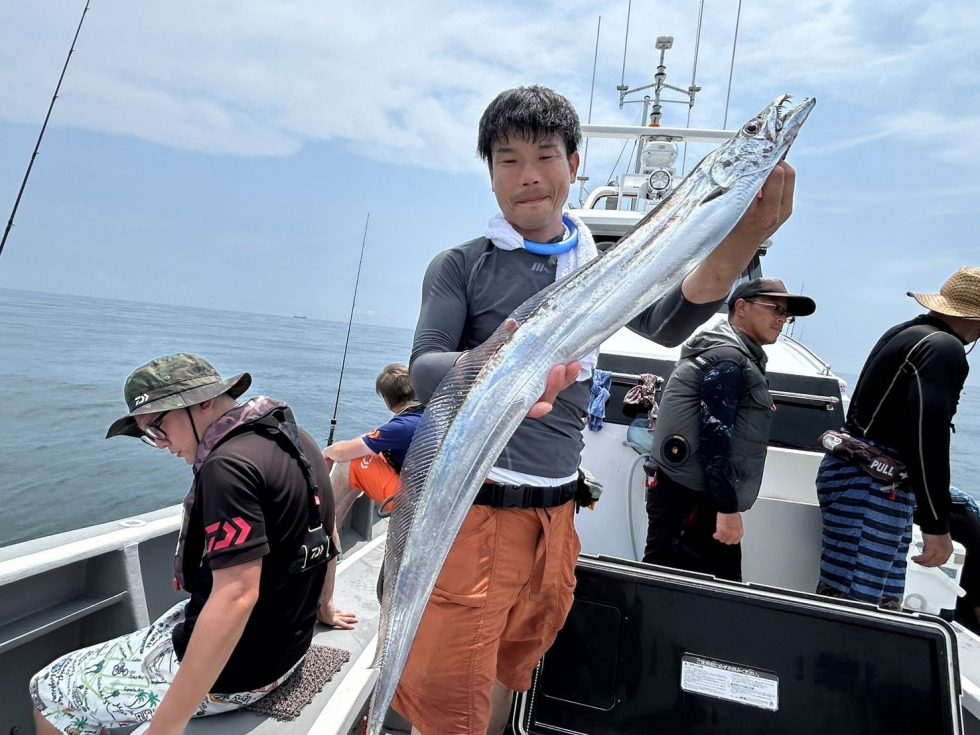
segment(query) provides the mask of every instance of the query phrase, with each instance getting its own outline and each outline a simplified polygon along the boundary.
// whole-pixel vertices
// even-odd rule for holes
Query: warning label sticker
[[[773,711],[778,711],[778,677],[772,673],[753,669],[725,662],[687,654],[682,656],[681,687],[683,691],[707,696]]]

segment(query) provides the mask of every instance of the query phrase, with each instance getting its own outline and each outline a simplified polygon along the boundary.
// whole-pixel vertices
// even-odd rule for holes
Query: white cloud
[[[943,114],[927,109],[921,109],[894,116],[884,123],[884,128],[897,138],[930,147],[934,150],[937,158],[948,163],[973,167],[980,163],[980,138],[976,135],[980,127],[980,114],[957,115],[952,112]]]
[[[893,212],[898,208],[903,219],[909,223],[932,219],[976,215],[980,209],[980,184],[950,183],[939,181],[925,187],[926,180],[914,178],[895,181],[885,181],[873,188],[864,187],[842,177],[833,187],[806,190],[799,198],[799,206],[825,214],[839,216],[860,214],[880,216],[882,210]]]
[[[823,143],[809,144],[804,143],[800,146],[795,146],[794,151],[799,154],[816,155],[821,155],[840,152],[861,147],[873,142],[890,137],[893,133],[888,129],[879,129],[874,131],[867,132],[840,139],[832,140]]]
[[[340,140],[372,158],[444,170],[476,170],[481,166],[473,153],[475,124],[487,101],[501,88],[536,81],[554,85],[586,112],[596,18],[603,15],[594,120],[634,120],[640,107],[617,110],[611,88],[620,81],[626,4],[597,0],[537,3],[439,0],[324,5],[316,1],[235,3],[225,0],[178,5],[101,0],[87,18],[53,123],[133,136],[180,149],[220,154],[276,156],[293,154],[309,141]],[[743,4],[729,124],[736,125],[781,91],[827,96],[834,114],[869,121],[831,143],[813,143],[812,152],[825,153],[856,148],[902,132],[906,107],[927,96],[932,105],[948,87],[962,92],[938,111],[918,118],[957,138],[943,153],[944,159],[975,163],[980,149],[966,134],[980,112],[962,91],[977,80],[978,11],[971,2],[900,3],[872,11],[856,0],[803,0],[792,4],[773,0]],[[7,13],[0,37],[0,120],[36,124],[77,19],[77,9],[63,3],[26,3]],[[690,81],[697,18],[691,3],[633,3],[625,82],[633,87],[649,83],[659,56],[652,44],[656,35],[673,33],[676,45],[668,53],[669,82],[685,88]],[[698,83],[704,87],[693,115],[694,124],[719,128],[723,117],[736,4],[707,4],[698,61]],[[683,124],[687,114],[683,105],[666,105],[665,124]],[[915,28],[909,43],[895,43],[894,22]]]
[[[404,166],[385,179],[392,186],[371,195],[400,206],[410,227],[384,229],[390,210],[371,220],[378,255],[364,289],[377,291],[378,320],[411,326],[423,264],[435,250],[473,234],[493,204],[475,148],[476,122],[489,99],[506,87],[540,81],[568,95],[584,118],[588,108],[597,15],[602,15],[593,122],[637,122],[640,105],[618,109],[615,89],[622,72],[627,0],[422,0],[333,3],[310,0],[197,0],[190,2],[99,0],[91,9],[51,124],[132,137],[184,152],[257,157],[245,165],[121,146],[137,168],[152,157],[215,176],[215,197],[195,203],[205,210],[216,202],[238,201],[228,171],[247,171],[257,196],[268,195],[255,181],[282,175],[306,188],[303,147],[329,142],[310,153],[339,164],[313,183],[341,181],[352,172],[337,146],[365,157]],[[977,260],[973,230],[980,190],[974,172],[980,160],[980,51],[980,4],[965,0],[797,0],[754,0],[743,4],[728,123],[736,127],[781,92],[817,95],[819,104],[791,157],[800,174],[796,212],[765,265],[823,291],[828,307],[843,294],[881,291],[877,302],[863,302],[853,332],[866,350],[865,322],[890,323],[896,293],[940,283],[956,265]],[[289,215],[273,202],[268,230],[174,206],[165,195],[130,216],[114,204],[110,188],[89,213],[48,209],[33,252],[26,225],[6,271],[9,284],[31,280],[71,292],[79,274],[92,267],[80,248],[65,247],[60,277],[47,239],[67,233],[80,242],[98,243],[98,256],[111,258],[95,281],[133,298],[173,298],[131,289],[119,263],[128,246],[149,240],[196,259],[200,251],[238,266],[228,254],[243,253],[249,264],[270,262],[268,254],[288,247],[320,257],[328,250],[354,258],[335,233],[349,212],[305,204]],[[0,124],[5,150],[15,150],[11,197],[47,104],[81,9],[81,0],[8,3],[0,27]],[[685,88],[691,82],[698,3],[687,0],[634,1],[624,82],[634,88],[651,82],[658,60],[654,37],[671,33],[676,39],[667,56],[669,83]],[[725,110],[736,2],[707,1],[696,76],[701,86],[692,125],[720,128]],[[333,314],[347,308],[304,258],[291,278],[294,313]],[[441,182],[472,184],[467,197],[431,196],[430,177],[414,168],[477,173],[482,177],[441,177]],[[589,147],[590,186],[605,182],[622,143]],[[178,261],[190,300],[203,304],[211,285]],[[664,125],[684,125],[685,105],[666,104]],[[213,294],[214,301],[243,307],[240,293]],[[43,177],[35,178],[30,202],[43,201]],[[833,351],[841,330],[828,328],[824,348]],[[310,246],[301,238],[315,234],[331,246]],[[706,150],[691,146],[688,170]],[[954,251],[935,243],[972,243]],[[262,161],[259,157],[293,157],[288,161]]]
[[[371,2],[328,9],[321,2],[201,3],[179,7],[105,0],[86,20],[55,122],[103,132],[126,134],[182,149],[244,155],[281,155],[294,152],[307,140],[343,139],[372,156],[444,169],[473,169],[473,128],[490,95],[506,87],[544,77],[565,75],[577,63],[569,44],[544,40],[567,35],[568,19],[562,19],[555,37],[549,17],[531,6],[465,5],[443,0],[422,0],[408,4]],[[65,6],[24,7],[0,41],[0,120],[34,123],[45,85],[70,36],[63,17]]]

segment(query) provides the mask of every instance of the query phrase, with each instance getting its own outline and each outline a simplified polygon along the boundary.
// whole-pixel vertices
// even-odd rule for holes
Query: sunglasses
[[[745,301],[772,309],[774,314],[778,318],[783,318],[787,324],[791,324],[795,322],[795,316],[791,315],[784,306],[768,302],[764,302],[748,299]]]
[[[162,422],[170,411],[165,411],[154,421],[143,429],[143,434],[140,438],[143,442],[158,449],[160,447],[159,442],[167,439],[167,434],[161,427]]]

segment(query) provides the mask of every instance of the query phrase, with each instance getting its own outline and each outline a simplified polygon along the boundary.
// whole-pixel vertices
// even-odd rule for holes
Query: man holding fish
[[[598,351],[551,369],[544,394],[530,410],[493,466],[450,550],[424,613],[392,705],[425,735],[502,733],[513,690],[528,690],[534,666],[553,642],[571,606],[579,544],[574,525],[574,502],[591,374]],[[421,310],[412,351],[411,376],[420,400],[427,401],[445,374],[469,351],[480,345],[527,299],[596,257],[595,245],[585,225],[562,211],[579,166],[580,123],[569,101],[550,89],[535,86],[504,91],[488,106],[479,124],[478,151],[488,163],[492,187],[501,210],[490,222],[484,236],[439,254],[430,264],[423,283]],[[672,290],[629,322],[629,328],[664,345],[677,345],[713,313],[763,242],[791,215],[796,172],[786,163],[778,162],[747,211],[720,244]]]

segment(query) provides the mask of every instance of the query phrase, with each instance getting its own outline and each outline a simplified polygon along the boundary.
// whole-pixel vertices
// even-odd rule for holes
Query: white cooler
[[[921,531],[917,525],[913,527],[913,536],[908,555],[908,566],[903,607],[908,610],[938,615],[944,610],[951,611],[955,609],[957,599],[966,593],[959,585],[962,574],[965,552],[963,545],[953,540],[953,553],[948,561],[939,567],[927,568],[912,561],[912,557],[922,552],[923,543]]]

